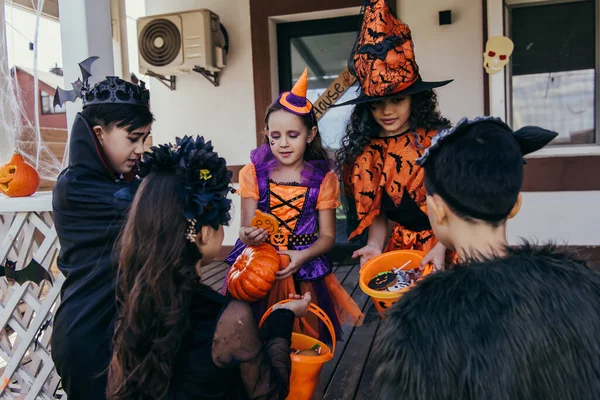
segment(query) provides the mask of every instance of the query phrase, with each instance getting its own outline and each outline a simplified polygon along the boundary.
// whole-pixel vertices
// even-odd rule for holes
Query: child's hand
[[[371,244],[367,244],[367,245],[357,250],[352,254],[352,258],[360,257],[360,263],[361,267],[369,260],[381,254],[383,252],[379,248]]]
[[[439,241],[426,255],[423,259],[420,265],[419,269],[423,270],[427,264],[432,263],[435,271],[440,271],[444,269],[445,265],[445,259],[446,247]]]
[[[307,309],[312,299],[310,291],[303,296],[292,294],[289,295],[289,298],[293,300],[287,303],[279,305],[274,306],[274,310],[279,308],[291,310],[297,317],[304,317],[307,313]]]
[[[267,232],[263,229],[261,229],[254,227],[241,227],[239,233],[240,240],[247,245],[256,246],[262,243],[267,240],[268,236]]]
[[[279,251],[278,254],[282,255],[286,255],[290,258],[290,262],[287,267],[281,270],[276,273],[276,278],[280,280],[287,278],[299,270],[299,269],[308,259],[302,251],[290,250],[285,251]]]

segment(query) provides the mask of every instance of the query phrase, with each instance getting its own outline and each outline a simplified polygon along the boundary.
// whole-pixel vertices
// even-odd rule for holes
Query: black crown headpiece
[[[78,97],[82,99],[84,108],[89,105],[102,104],[127,104],[148,107],[150,98],[149,91],[145,88],[145,84],[142,80],[138,86],[114,76],[109,76],[104,80],[91,87],[88,79],[92,76],[91,71],[92,64],[100,57],[92,56],[78,64],[82,73],[82,78],[72,83],[73,90],[67,91],[57,87],[54,99],[54,106],[61,105],[68,101],[75,101]]]

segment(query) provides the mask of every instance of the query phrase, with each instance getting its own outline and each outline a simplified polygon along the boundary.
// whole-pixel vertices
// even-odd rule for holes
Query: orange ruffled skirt
[[[276,280],[270,292],[266,298],[252,304],[258,321],[267,309],[278,302],[289,298],[289,294],[304,294],[310,291],[312,298],[312,302],[324,310],[331,320],[335,329],[337,339],[340,340],[342,335],[342,324],[357,326],[362,324],[364,316],[358,306],[342,286],[334,274],[330,273],[321,279],[307,282],[301,281],[294,281],[293,276],[282,280]],[[300,333],[317,338],[326,343],[331,343],[329,331],[319,318],[309,312],[305,317],[295,319],[294,332]]]

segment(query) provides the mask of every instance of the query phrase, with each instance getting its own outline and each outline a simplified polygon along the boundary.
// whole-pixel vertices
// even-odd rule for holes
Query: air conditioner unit
[[[214,77],[226,66],[227,34],[220,22],[219,16],[206,9],[188,11],[144,17],[137,19],[138,47],[140,72],[150,75],[175,76],[185,74],[194,71],[199,72],[208,77]]]

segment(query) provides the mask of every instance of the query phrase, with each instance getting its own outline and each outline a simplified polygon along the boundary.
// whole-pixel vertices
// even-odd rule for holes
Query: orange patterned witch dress
[[[393,137],[372,139],[355,161],[351,176],[346,175],[346,195],[353,198],[358,225],[350,235],[349,240],[358,235],[370,226],[376,216],[383,211],[388,219],[397,223],[384,251],[404,249],[427,252],[437,243],[427,216],[426,193],[424,182],[424,170],[414,163],[431,144],[437,130],[426,131],[420,128],[413,132],[407,132]]]

